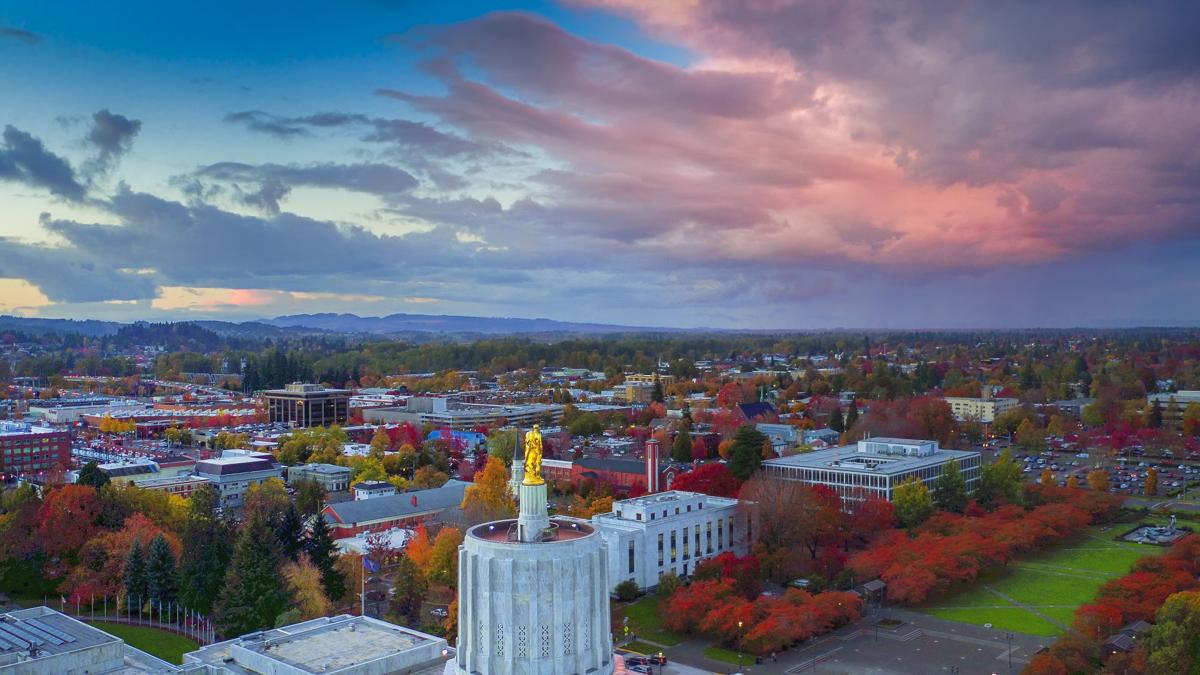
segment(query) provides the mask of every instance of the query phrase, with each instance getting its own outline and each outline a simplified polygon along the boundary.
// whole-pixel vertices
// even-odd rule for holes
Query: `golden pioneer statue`
[[[540,485],[544,483],[542,475],[542,460],[543,450],[542,437],[539,426],[535,424],[530,432],[526,433],[524,440],[524,485]]]

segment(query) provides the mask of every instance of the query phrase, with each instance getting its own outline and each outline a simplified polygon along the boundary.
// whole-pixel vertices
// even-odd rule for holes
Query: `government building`
[[[591,522],[607,545],[609,576],[608,589],[611,594],[622,581],[634,580],[642,590],[656,587],[662,574],[673,573],[682,577],[691,574],[700,562],[725,552],[732,552],[739,556],[747,554],[751,523],[745,514],[739,517],[736,499],[717,497],[695,492],[670,491],[614,502],[611,512],[594,516]]]
[[[919,479],[932,491],[946,464],[952,460],[957,460],[968,490],[974,489],[980,475],[981,457],[979,452],[942,449],[935,440],[917,440],[878,437],[862,440],[855,444],[763,461],[763,469],[766,475],[773,478],[829,487],[846,499],[861,499],[872,496],[892,501],[894,487],[912,477]]]

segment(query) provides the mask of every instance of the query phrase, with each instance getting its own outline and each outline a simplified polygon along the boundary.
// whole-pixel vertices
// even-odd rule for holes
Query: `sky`
[[[1200,18],[1200,2],[1083,0],[1048,3],[896,0],[569,0],[510,4],[395,0],[104,4],[0,1],[0,314],[125,320],[250,319],[309,312],[449,314],[530,317],[633,325],[748,329],[1096,327],[1200,325]]]

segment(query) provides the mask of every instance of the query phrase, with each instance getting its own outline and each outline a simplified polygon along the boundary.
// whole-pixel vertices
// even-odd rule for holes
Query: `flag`
[[[363,559],[363,565],[364,569],[371,573],[378,573],[380,569],[379,565],[368,558],[364,556]]]

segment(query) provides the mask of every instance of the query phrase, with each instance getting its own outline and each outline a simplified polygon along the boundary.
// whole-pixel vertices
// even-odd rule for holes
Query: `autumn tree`
[[[1200,671],[1200,591],[1186,591],[1170,595],[1156,613],[1154,624],[1145,642],[1148,658],[1149,673],[1192,673]]]
[[[896,516],[904,527],[912,528],[924,522],[933,513],[933,502],[926,485],[914,475],[902,482],[893,489],[893,500]]]
[[[741,487],[741,482],[732,473],[726,464],[715,462],[711,462],[700,466],[692,470],[678,475],[672,483],[672,490],[698,492],[714,496],[725,497],[736,497]]]
[[[286,491],[286,486],[280,478],[269,478],[261,483],[250,485],[245,496],[244,511],[246,521],[260,519],[274,526],[284,514],[290,505],[291,501]]]
[[[942,468],[941,473],[934,483],[933,499],[938,509],[949,512],[960,513],[966,508],[968,497],[966,483],[957,460],[951,458]]]
[[[1087,473],[1087,480],[1090,489],[1101,492],[1107,492],[1109,489],[1109,477],[1107,472],[1101,469],[1096,469]]]
[[[1072,474],[1068,477],[1066,487],[1070,489],[1078,489],[1078,481],[1075,475]]]
[[[96,489],[90,486],[69,484],[50,490],[43,501],[37,513],[37,534],[43,551],[52,556],[67,556],[73,554],[98,532],[102,506]]]
[[[1042,485],[1053,485],[1055,482],[1053,473],[1049,467],[1045,467],[1042,471],[1039,478],[1039,483]]]
[[[709,448],[703,437],[695,436],[692,438],[691,459],[694,462],[702,461],[709,458]]]
[[[404,553],[414,562],[424,575],[428,569],[432,553],[432,539],[424,523],[419,523],[413,531],[412,535],[407,541],[404,548]]]
[[[295,504],[301,515],[307,517],[317,514],[323,509],[326,496],[324,489],[318,481],[311,479],[298,479],[291,484],[295,491]]]
[[[385,431],[381,427],[375,431],[370,443],[370,455],[379,459],[382,459],[385,453],[389,448],[391,444],[391,440]]]
[[[508,485],[508,472],[502,461],[496,457],[489,456],[483,470],[475,475],[475,481],[466,488],[460,508],[464,511],[468,523],[473,524],[512,517],[515,512],[515,507]]]
[[[1154,467],[1150,467],[1147,472],[1144,486],[1146,495],[1156,495],[1158,488],[1158,471]]]
[[[443,527],[438,533],[433,543],[426,575],[430,582],[441,584],[454,589],[457,585],[458,555],[458,548],[464,538],[461,531],[453,527]]]
[[[324,590],[321,571],[302,553],[296,560],[285,564],[281,570],[293,606],[297,611],[297,621],[303,621],[326,616],[331,608],[331,603]]]

